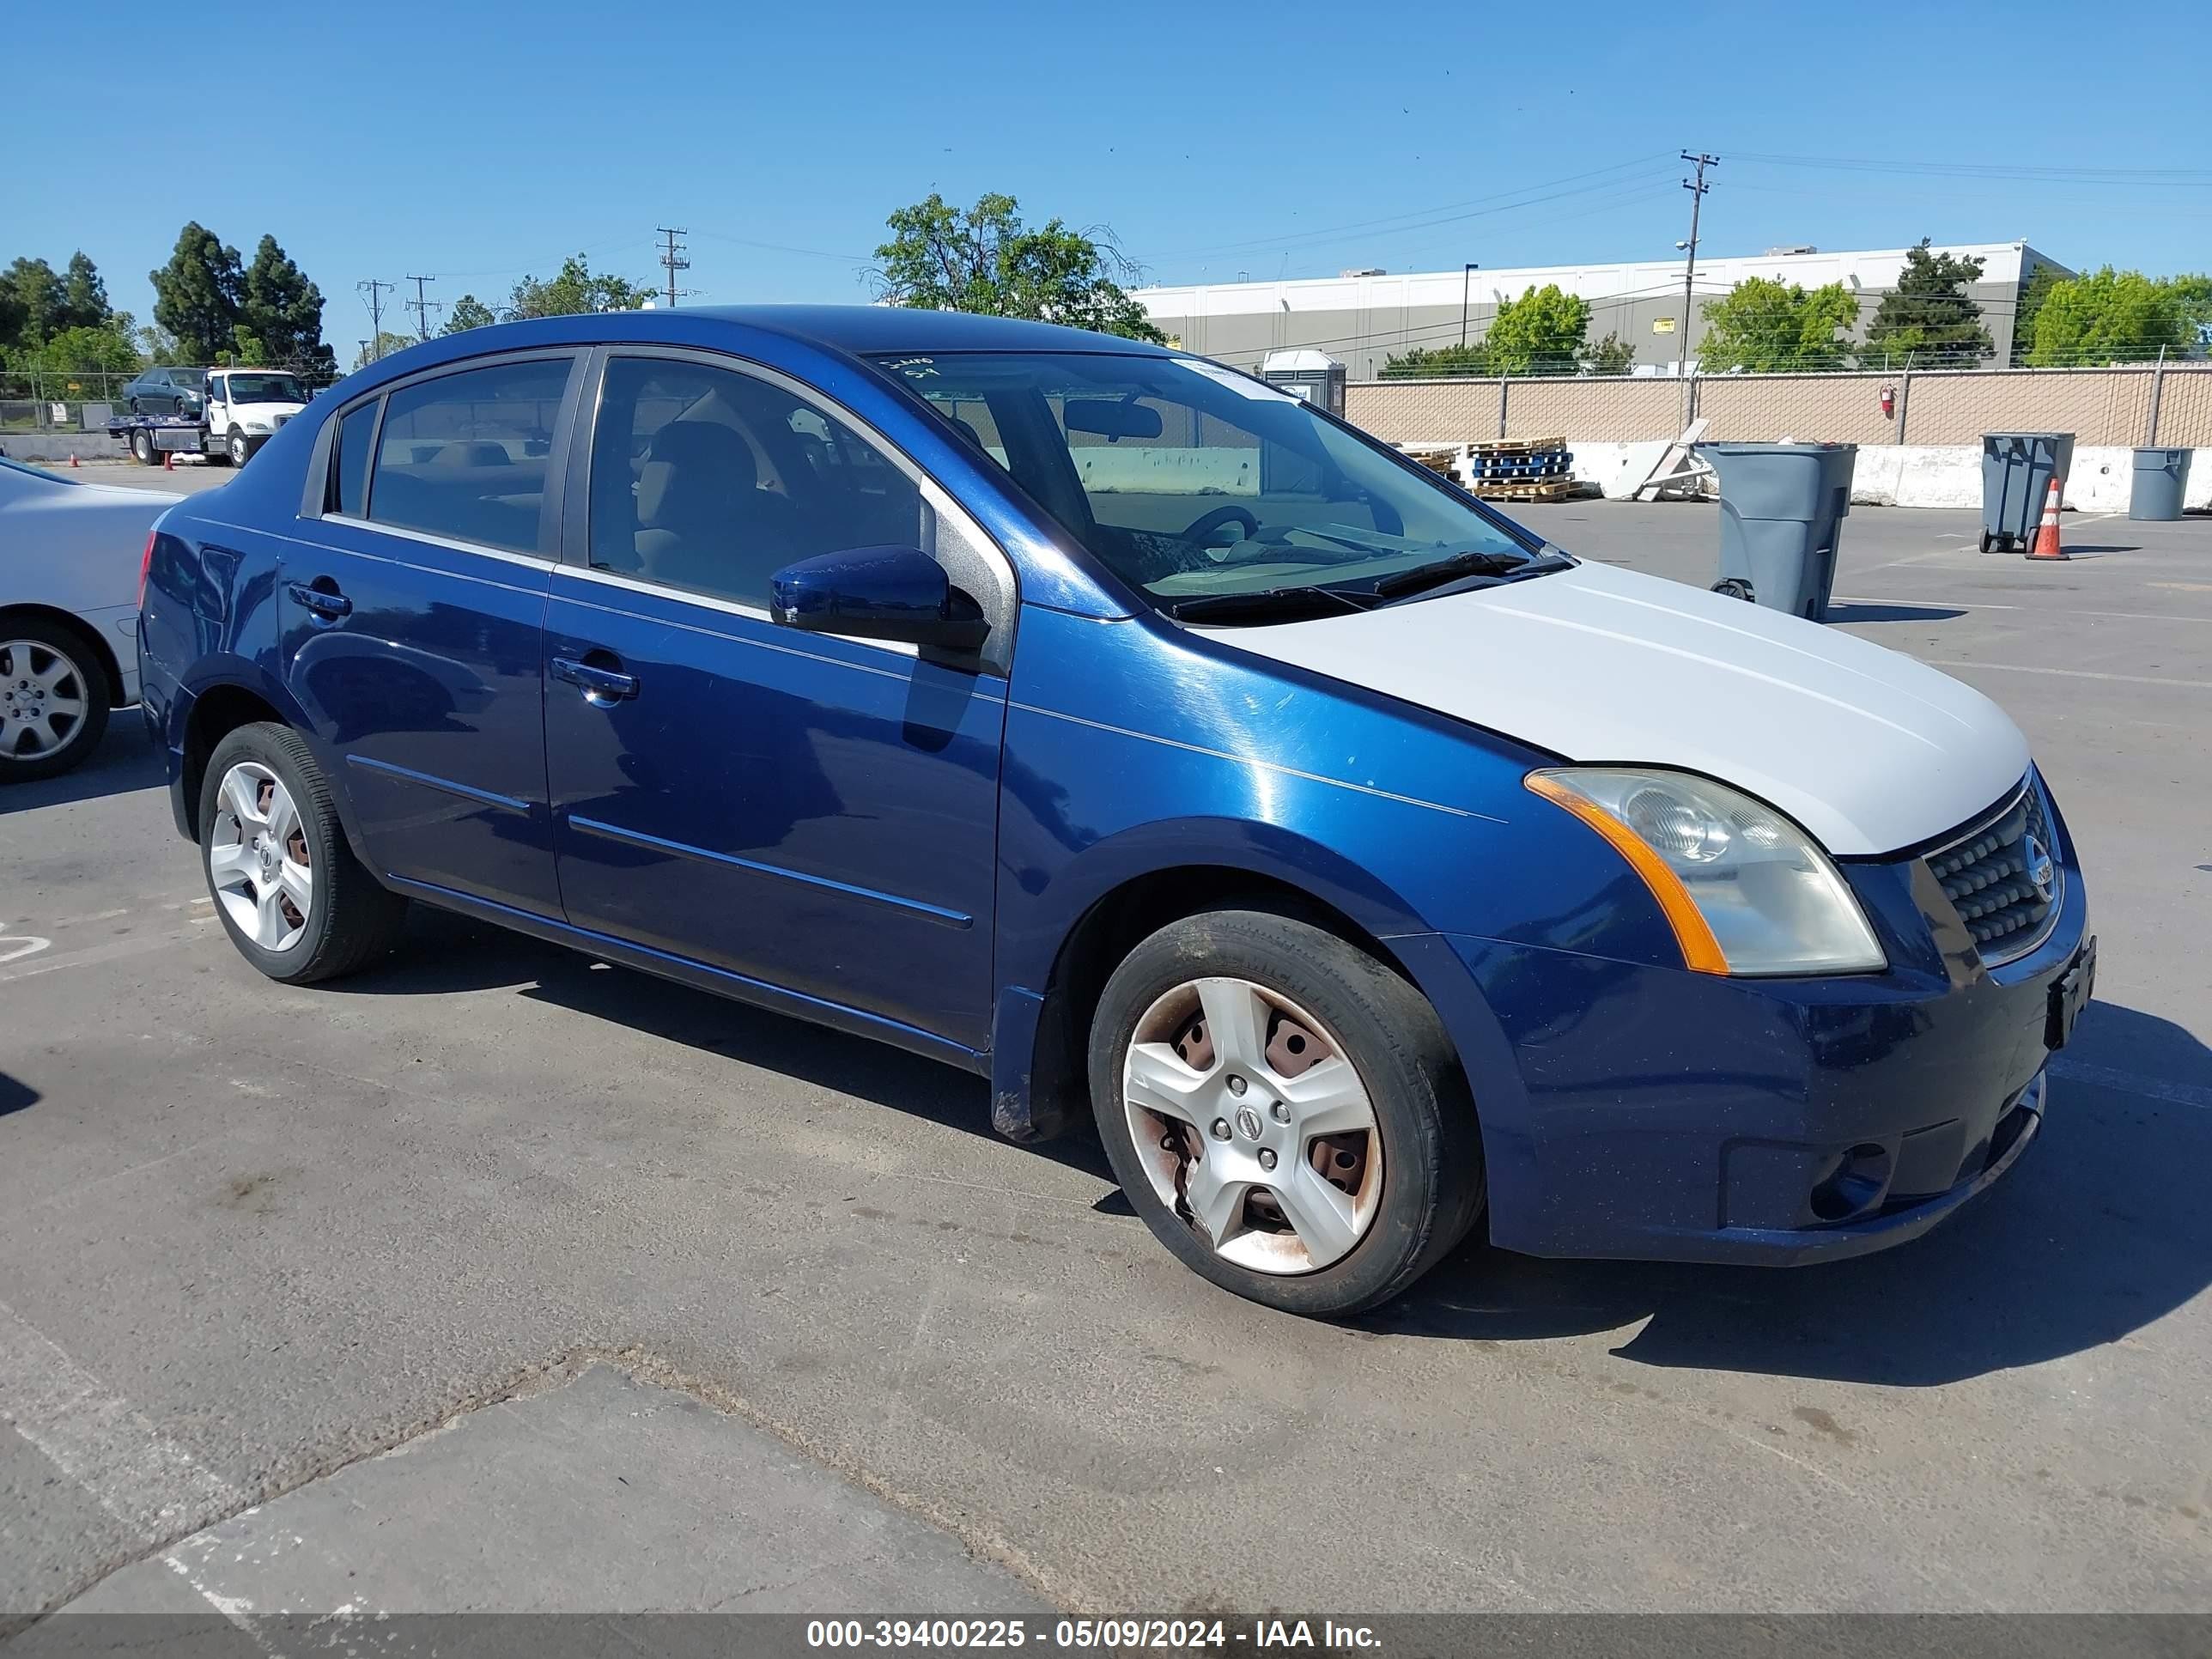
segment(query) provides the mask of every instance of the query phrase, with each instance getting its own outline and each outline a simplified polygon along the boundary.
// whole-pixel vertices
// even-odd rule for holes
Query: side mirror
[[[951,584],[942,565],[916,548],[878,545],[832,553],[798,562],[778,571],[772,579],[770,611],[775,623],[811,632],[896,641],[951,651],[973,652],[984,644],[990,626],[973,597]]]

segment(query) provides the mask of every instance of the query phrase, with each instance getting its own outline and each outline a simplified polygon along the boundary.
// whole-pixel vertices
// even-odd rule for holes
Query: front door
[[[980,1049],[988,1038],[997,789],[1006,693],[1003,672],[925,660],[908,649],[793,633],[771,624],[765,610],[770,574],[794,559],[864,545],[918,545],[955,565],[1003,558],[930,504],[904,465],[794,386],[690,358],[626,353],[607,358],[587,463],[589,510],[554,579],[547,619],[547,765],[562,896],[572,924],[806,998]]]
[[[340,773],[367,854],[381,872],[442,895],[460,895],[556,919],[560,915],[544,782],[542,628],[558,522],[558,441],[577,356],[566,353],[469,368],[408,383],[343,412],[337,426],[325,513],[283,556],[277,585],[286,678]]]

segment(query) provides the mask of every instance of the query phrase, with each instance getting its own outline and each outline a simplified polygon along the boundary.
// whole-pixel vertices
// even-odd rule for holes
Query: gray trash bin
[[[1720,580],[1714,589],[1815,621],[1823,619],[1832,592],[1841,520],[1848,512],[1856,445],[1743,443],[1703,444],[1698,449],[1718,472],[1721,514]]]
[[[2075,434],[2053,432],[1999,432],[1983,434],[1983,525],[1979,547],[1984,553],[1996,550],[2025,551],[2031,546],[2042,517],[2050,482],[2055,475],[2063,485],[2070,472],[2075,445]]]
[[[2172,521],[2182,518],[2191,451],[2185,447],[2137,447],[2134,452],[2134,467],[2129,518],[2133,520]]]

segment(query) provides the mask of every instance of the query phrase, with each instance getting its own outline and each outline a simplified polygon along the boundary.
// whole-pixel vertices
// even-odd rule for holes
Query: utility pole
[[[684,245],[678,241],[678,237],[688,234],[683,228],[657,228],[657,233],[665,238],[665,246],[658,260],[667,272],[666,295],[670,309],[675,308],[678,296],[677,273],[690,268],[690,262],[682,256],[685,251]]]
[[[1464,351],[1468,344],[1469,301],[1471,295],[1471,274],[1480,267],[1475,263],[1465,263],[1463,270],[1462,309],[1461,349]]]
[[[1694,267],[1699,234],[1699,222],[1702,197],[1710,188],[1705,176],[1707,167],[1718,165],[1720,157],[1683,151],[1680,158],[1695,165],[1695,179],[1684,179],[1681,185],[1693,194],[1692,220],[1687,241],[1682,245],[1686,250],[1685,274],[1685,301],[1680,325],[1680,341],[1678,356],[1678,379],[1686,377],[1686,361],[1689,341]]]
[[[383,334],[381,328],[381,292],[394,288],[395,284],[374,279],[368,279],[356,283],[357,290],[365,292],[368,297],[366,301],[371,315],[373,335],[371,344],[373,360],[380,359]]]
[[[419,339],[427,343],[429,337],[428,328],[428,311],[434,308],[443,309],[443,302],[428,302],[424,296],[425,285],[435,277],[422,276],[409,276],[404,279],[416,283],[418,296],[415,301],[408,302],[406,308],[415,310],[417,315]]]

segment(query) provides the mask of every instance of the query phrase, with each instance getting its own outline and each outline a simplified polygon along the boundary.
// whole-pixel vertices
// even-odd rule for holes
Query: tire
[[[218,743],[207,764],[198,820],[201,860],[216,914],[241,955],[265,976],[284,982],[307,985],[356,971],[396,945],[404,925],[407,901],[381,886],[353,855],[337,817],[331,789],[304,739],[287,726],[264,721],[239,727]],[[257,853],[256,836],[281,848],[272,859]]]
[[[105,670],[90,643],[66,627],[38,618],[0,622],[0,783],[47,777],[68,771],[87,759],[98,746],[110,718],[109,690]]]
[[[253,448],[250,440],[243,431],[234,429],[228,436],[226,450],[229,462],[234,467],[243,467],[252,454]]]
[[[150,432],[143,428],[133,432],[131,441],[132,453],[141,465],[150,466],[159,465],[159,457],[155,450]]]
[[[1101,996],[1088,1050],[1094,1113],[1110,1163],[1128,1199],[1159,1242],[1194,1272],[1243,1297],[1303,1316],[1346,1317],[1397,1297],[1462,1239],[1484,1212],[1484,1170],[1474,1109],[1451,1044],[1425,998],[1390,969],[1335,934],[1284,914],[1224,908],[1176,921],[1139,943],[1111,975]],[[1324,1058],[1302,1061],[1322,1086],[1297,1085],[1300,1036],[1316,1038]],[[1243,1008],[1255,1016],[1215,1050],[1206,1017],[1219,1012],[1228,1030]],[[1351,1122],[1355,1095],[1368,1107],[1369,1126],[1342,1134],[1310,1126]],[[1316,1252],[1294,1213],[1328,1221],[1311,1230],[1328,1248]],[[1128,1082],[1133,1046],[1145,1073]],[[1172,1097],[1174,1115],[1148,1109]],[[1340,1059],[1350,1075],[1321,1070]]]
[[[1754,601],[1754,592],[1750,583],[1739,579],[1728,579],[1715,584],[1711,591],[1718,594],[1749,602]]]
[[[1984,556],[1991,551],[1997,539],[1992,532],[1985,529],[1979,535],[1979,550]]]

